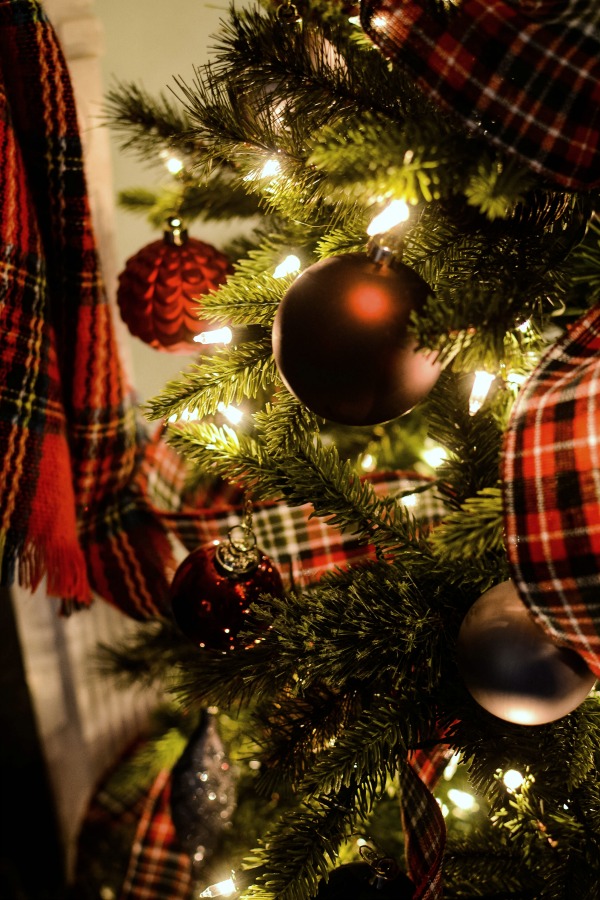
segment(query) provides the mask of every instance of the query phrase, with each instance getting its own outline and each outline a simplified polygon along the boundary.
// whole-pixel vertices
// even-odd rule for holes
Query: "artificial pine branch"
[[[149,401],[147,409],[150,418],[158,419],[181,414],[184,409],[197,412],[202,416],[214,414],[221,403],[227,405],[240,403],[245,397],[254,398],[277,379],[276,371],[272,357],[270,338],[255,342],[247,342],[236,348],[233,353],[226,349],[202,360],[201,364],[192,364],[178,381],[169,382],[158,396]]]

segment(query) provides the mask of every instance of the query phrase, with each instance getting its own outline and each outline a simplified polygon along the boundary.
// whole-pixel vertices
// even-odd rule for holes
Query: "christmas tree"
[[[109,119],[126,147],[148,161],[167,151],[183,161],[172,190],[155,194],[133,190],[122,200],[161,222],[167,214],[187,222],[245,218],[244,234],[226,250],[234,268],[224,285],[200,297],[204,339],[226,327],[231,341],[206,353],[148,405],[148,418],[170,421],[168,441],[189,463],[188,493],[229,483],[240,521],[227,541],[193,550],[171,585],[174,620],[152,623],[119,651],[120,664],[132,678],[165,679],[189,710],[217,707],[256,741],[255,809],[265,807],[266,830],[235,859],[234,889],[243,900],[386,897],[593,898],[600,895],[600,710],[593,686],[598,671],[598,491],[595,472],[594,362],[599,350],[600,231],[593,216],[598,196],[598,17],[589,4],[571,4],[566,11],[529,3],[364,3],[360,12],[341,3],[309,1],[230,12],[215,40],[214,60],[189,83],[177,79],[172,96],[150,97],[138,85],[120,85],[109,95]],[[265,553],[262,511],[307,509],[326,527],[346,536],[361,556],[313,577],[294,542],[281,551],[295,577]],[[441,773],[457,765],[481,816],[455,819],[446,839]],[[248,413],[235,429],[221,418],[232,403]],[[205,897],[225,890],[204,873]]]

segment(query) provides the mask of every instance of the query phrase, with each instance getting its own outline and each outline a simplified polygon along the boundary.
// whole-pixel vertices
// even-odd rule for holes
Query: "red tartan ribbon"
[[[118,900],[187,900],[191,897],[192,889],[191,861],[189,856],[183,853],[178,842],[170,811],[171,773],[165,769],[156,778],[147,796],[138,824],[125,879]]]
[[[600,306],[580,319],[566,335],[548,351],[518,396],[505,438],[502,465],[506,546],[512,576],[522,598],[538,622],[554,639],[578,652],[595,675],[600,676]]]
[[[420,88],[438,104],[458,115],[465,125],[504,150],[519,156],[531,169],[570,189],[587,188],[600,183],[600,17],[596,6],[588,0],[525,0],[521,3],[502,0],[465,0],[454,9],[445,9],[437,16],[430,14],[431,4],[423,0],[362,0],[361,21],[365,31],[384,54],[408,70]]]

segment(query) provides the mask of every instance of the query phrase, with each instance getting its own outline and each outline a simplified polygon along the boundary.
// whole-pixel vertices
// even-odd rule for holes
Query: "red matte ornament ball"
[[[224,652],[239,648],[237,636],[244,626],[249,613],[249,606],[258,600],[263,593],[279,597],[284,593],[281,576],[269,558],[260,551],[256,550],[256,566],[250,571],[236,576],[223,568],[219,561],[218,552],[221,543],[216,541],[192,552],[180,565],[176,572],[170,588],[170,601],[173,617],[184,635],[200,647]]]
[[[420,310],[432,289],[414,270],[400,262],[382,265],[363,253],[341,255],[323,260],[306,269],[292,284],[284,296],[276,313],[273,330],[273,351],[278,371],[288,389],[314,413],[336,423],[359,426],[385,422],[406,413],[429,393],[442,371],[435,355],[418,352],[416,340],[409,334],[410,313]]]
[[[214,324],[200,318],[201,310],[199,299],[224,283],[231,268],[227,257],[210,245],[184,234],[180,244],[174,242],[166,231],[164,238],[150,243],[127,260],[124,270],[119,277],[117,300],[121,316],[131,334],[157,350],[188,354],[198,351],[199,345],[193,343],[193,337],[205,330],[215,328]]]
[[[594,686],[595,677],[579,654],[569,648],[559,645],[536,623],[518,594],[513,581],[509,580],[490,589],[477,600],[467,614],[460,629],[457,650],[458,666],[467,688],[479,705],[500,719],[522,725],[542,725],[565,716],[582,703]]]

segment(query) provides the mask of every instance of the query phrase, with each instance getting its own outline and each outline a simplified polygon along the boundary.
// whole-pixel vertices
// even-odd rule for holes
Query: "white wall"
[[[138,83],[151,93],[167,92],[175,86],[174,77],[179,76],[191,83],[194,66],[204,65],[210,57],[209,44],[228,8],[227,1],[220,5],[202,0],[177,0],[171,3],[160,0],[95,0],[95,11],[104,26],[104,53],[102,62],[106,86],[110,86],[115,80]],[[134,379],[141,400],[156,394],[167,380],[176,376],[192,359],[153,350],[137,339],[131,338]],[[162,181],[169,183],[170,177],[159,160],[153,169],[118,149],[117,135],[110,133],[115,191],[138,186],[154,187]],[[126,259],[146,244],[161,237],[162,232],[154,229],[140,216],[116,210],[117,257],[119,270],[124,266]],[[228,234],[227,226],[195,224],[190,231],[191,235],[218,247]]]

